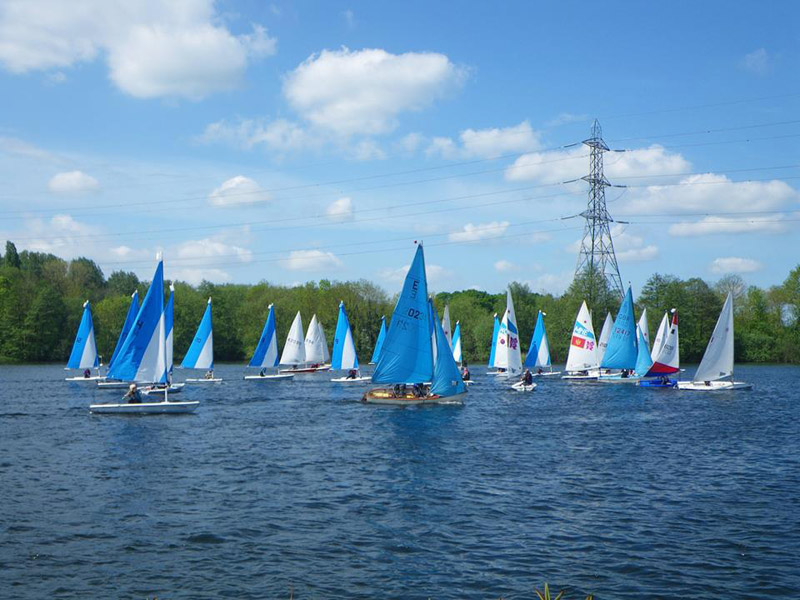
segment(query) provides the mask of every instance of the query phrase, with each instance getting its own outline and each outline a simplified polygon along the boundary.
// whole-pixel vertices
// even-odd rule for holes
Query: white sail
[[[309,325],[304,341],[305,361],[309,363],[323,363],[325,359],[325,351],[324,353],[322,338],[320,334],[320,327],[315,313]]]
[[[727,377],[732,377],[734,362],[734,341],[732,296],[729,292],[704,354],[693,380],[695,382],[715,381]]]
[[[458,320],[456,323],[456,338],[452,341],[453,345],[453,353],[454,359],[457,363],[462,364],[462,344],[460,330],[460,323]]]
[[[608,343],[613,327],[613,319],[610,311],[606,316],[597,345],[597,361],[598,365],[601,363],[606,351]],[[591,316],[589,316],[589,321],[591,325]]]
[[[649,325],[647,317],[647,308],[643,308],[641,316],[638,322],[638,325],[643,337],[649,346],[650,344],[649,329]]]
[[[508,374],[513,375],[522,373],[522,366],[521,351],[519,341],[519,334],[516,321],[512,296],[509,288],[507,292],[507,308],[500,325],[498,336],[497,347],[494,366],[500,368],[505,368]]]
[[[657,362],[657,359],[666,341],[669,325],[669,320],[668,313],[665,312],[660,324],[651,349],[651,356],[654,362]]]
[[[289,365],[305,364],[306,360],[302,321],[300,312],[298,311],[289,331],[281,357],[280,364]]]
[[[679,349],[678,317],[676,309],[672,309],[673,315],[672,322],[663,338],[661,349],[653,360],[653,364],[648,375],[656,375],[676,373],[680,370]]]
[[[572,333],[566,366],[566,370],[570,372],[586,371],[599,368],[599,361],[597,355],[597,347],[590,313],[584,300],[580,307]],[[609,314],[607,321],[611,319]]]
[[[449,305],[445,305],[443,316],[441,322],[445,338],[446,338],[448,344],[452,349],[452,338],[450,318],[449,311]]]
[[[322,324],[318,320],[319,335],[321,342],[323,353],[323,362],[327,364],[330,360],[330,354],[328,346],[327,341]]]

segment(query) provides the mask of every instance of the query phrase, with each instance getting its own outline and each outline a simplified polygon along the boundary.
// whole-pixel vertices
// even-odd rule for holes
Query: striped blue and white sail
[[[332,356],[331,361],[331,368],[335,370],[344,369],[358,369],[359,365],[352,332],[346,312],[344,303],[342,300],[339,305],[339,311],[336,330],[334,335]]]
[[[539,309],[535,327],[528,352],[524,364],[525,368],[542,367],[549,367],[551,363],[549,348],[543,317],[546,315]]]
[[[433,373],[433,365],[429,321],[429,310],[427,300],[427,285],[424,256],[422,244],[419,244],[405,280],[403,288],[394,310],[383,347],[372,380],[377,383],[417,383],[431,381]]]
[[[276,323],[273,304],[269,304],[269,312],[262,333],[256,348],[248,366],[260,368],[274,367],[278,366],[279,357],[276,332]]]
[[[110,369],[114,362],[136,318],[139,309],[138,290],[132,294],[129,309],[112,356],[108,364]]]
[[[631,287],[627,291],[613,327],[601,365],[605,369],[635,369],[637,353],[636,327]]]
[[[165,316],[166,342],[166,361],[168,373],[171,378],[173,371],[174,343],[174,285],[170,283],[170,294],[166,306],[164,310]]]
[[[116,379],[125,381],[162,382],[166,381],[167,367],[163,272],[163,262],[160,257],[152,282],[137,314],[135,322],[130,330],[108,375],[109,379]]]
[[[194,338],[181,364],[181,367],[195,369],[208,369],[213,370],[214,366],[213,351],[212,303],[211,298],[208,298],[207,306]]]
[[[634,370],[635,374],[640,377],[644,377],[653,365],[653,361],[650,352],[649,344],[643,330],[637,325],[636,329],[638,341],[638,350],[636,364]]]
[[[498,336],[500,328],[500,323],[497,317],[497,312],[494,315],[494,322],[493,331],[490,350],[490,355],[488,365],[491,368],[495,367],[495,361],[496,351]]]
[[[438,316],[431,302],[434,332],[435,333],[437,349],[430,392],[443,397],[447,397],[466,392],[466,384],[464,383],[451,351],[450,342],[444,331]]]
[[[386,331],[385,316],[382,316],[381,321],[381,325],[376,343],[373,354],[370,361],[370,364],[375,364],[378,362],[385,339],[386,335]]]
[[[99,366],[99,358],[97,352],[90,303],[87,299],[83,306],[83,312],[80,324],[74,341],[72,350],[67,364],[67,368],[72,369],[85,369]]]
[[[452,351],[454,359],[457,363],[461,364],[463,359],[462,354],[462,348],[460,327],[460,323],[461,322],[457,321],[453,335],[452,344]]]

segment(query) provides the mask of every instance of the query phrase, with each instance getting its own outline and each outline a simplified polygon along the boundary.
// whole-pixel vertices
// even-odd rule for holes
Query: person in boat
[[[531,385],[533,382],[533,377],[531,372],[530,369],[526,369],[522,377],[522,381],[524,385]]]
[[[213,379],[213,370],[209,370],[205,373],[204,378],[208,380]]]
[[[418,398],[422,398],[426,395],[425,393],[424,386],[420,383],[415,383],[413,386],[413,393],[414,397]]]
[[[628,378],[629,375],[629,371],[626,369],[622,369],[621,374],[621,378]]]
[[[466,364],[464,364],[462,368],[461,374],[462,376],[462,380],[467,381],[471,380],[471,374]]]
[[[538,367],[537,372],[538,375],[542,375],[543,373],[543,369],[540,367]]]
[[[262,368],[259,373],[260,378],[261,377],[265,377],[267,372],[266,368]]]
[[[346,379],[356,379],[359,372],[355,369],[350,369],[347,374]]]
[[[90,369],[89,370],[88,368],[84,370],[83,377],[85,378],[89,378],[91,374]]]
[[[667,375],[662,375],[660,378],[660,383],[663,385],[667,385],[670,383]]]
[[[134,404],[142,403],[140,391],[137,388],[136,383],[130,384],[128,392],[124,395],[123,400],[127,401],[127,403]]]

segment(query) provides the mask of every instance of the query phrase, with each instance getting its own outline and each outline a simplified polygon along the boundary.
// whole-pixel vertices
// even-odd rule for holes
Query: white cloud
[[[471,222],[463,226],[463,231],[453,232],[448,235],[449,241],[462,242],[470,242],[494,238],[503,235],[510,224],[508,221],[496,222],[474,225]]]
[[[584,114],[574,114],[566,112],[562,112],[554,118],[546,122],[544,126],[551,127],[555,127],[575,122],[579,122],[587,120],[588,116]]]
[[[185,261],[190,261],[193,259],[206,259],[218,257],[223,259],[245,263],[252,261],[252,253],[250,250],[237,245],[227,244],[219,238],[207,238],[198,240],[190,240],[179,244],[175,250],[176,258]]]
[[[37,218],[26,221],[26,230],[21,237],[20,246],[25,249],[40,252],[57,253],[63,256],[84,256],[93,254],[96,249],[91,243],[87,243],[87,236],[97,235],[101,231],[94,227],[76,220],[69,214],[58,214],[47,220]]]
[[[99,183],[95,178],[80,171],[75,171],[58,173],[48,182],[48,188],[52,193],[67,194],[80,194],[95,191],[99,189]]]
[[[615,254],[618,261],[623,262],[642,262],[655,259],[658,255],[658,247],[651,244],[646,245],[643,238],[627,232],[625,227],[618,224],[611,228],[611,234],[615,249]]]
[[[183,281],[192,285],[198,285],[204,281],[219,282],[227,282],[231,280],[230,275],[224,270],[213,268],[179,268],[173,269],[170,274],[173,279],[177,281]]]
[[[513,271],[518,269],[517,265],[507,260],[500,260],[496,262],[495,261],[494,266],[495,270],[499,272],[506,272]]]
[[[428,149],[427,154],[440,154],[446,158],[463,157],[468,158],[472,157],[491,158],[502,156],[511,153],[525,152],[534,150],[540,146],[539,135],[531,129],[530,123],[526,120],[517,125],[504,128],[492,128],[479,130],[467,129],[458,134],[460,145],[448,138],[434,138]]]
[[[140,98],[173,97],[199,99],[215,91],[227,90],[237,86],[249,61],[275,53],[276,43],[260,25],[254,25],[252,33],[236,36],[219,23],[213,0],[185,0],[181,2],[162,2],[158,0],[142,0],[126,2],[112,2],[105,0],[85,0],[81,2],[63,2],[59,0],[7,0],[0,16],[0,63],[13,74],[36,70],[61,69],[102,57],[107,60],[112,81],[124,92]]]
[[[668,231],[673,236],[681,237],[736,233],[748,233],[781,232],[787,228],[781,222],[782,216],[768,215],[770,216],[745,217],[729,216],[709,216],[695,222],[682,222],[671,225]]]
[[[752,259],[736,257],[716,258],[711,264],[710,269],[713,273],[721,274],[734,273],[751,273],[762,269],[763,265],[759,262]]]
[[[333,51],[328,50],[312,55],[285,77],[284,94],[288,102],[302,117],[320,128],[345,136],[356,134],[380,134],[389,132],[396,128],[399,113],[422,110],[462,83],[466,72],[452,63],[445,55],[432,52],[393,54],[381,49],[367,49],[352,51],[347,48]]]
[[[354,212],[354,208],[351,198],[347,197],[342,197],[332,202],[326,209],[326,215],[330,220],[339,222],[352,220]]]
[[[25,141],[15,138],[0,136],[0,152],[10,155],[49,161],[54,161],[57,159],[52,154]]]
[[[221,207],[232,206],[238,206],[270,201],[271,197],[269,193],[261,188],[259,184],[253,180],[241,175],[239,175],[227,180],[209,194],[209,201],[212,205]]]
[[[342,266],[342,261],[332,253],[318,250],[299,250],[290,252],[289,257],[283,261],[283,267],[289,270],[308,271],[319,271],[338,268]]]
[[[532,291],[538,293],[558,295],[562,294],[569,286],[572,282],[574,275],[572,270],[554,274],[552,273],[545,273],[540,275],[533,280],[526,281]]]
[[[418,149],[424,141],[424,137],[421,133],[413,132],[404,136],[396,145],[404,152],[413,153]]]
[[[753,74],[761,76],[765,75],[771,70],[771,61],[768,53],[764,48],[760,48],[746,55],[745,55],[741,62],[741,67],[745,70]]]
[[[344,11],[343,10],[342,15],[349,30],[350,29],[354,29],[356,26],[356,21],[354,13],[351,9],[348,9]]]
[[[235,123],[224,120],[207,125],[203,134],[199,137],[199,141],[206,143],[222,142],[246,149],[250,149],[257,145],[262,145],[273,151],[281,153],[294,152],[319,148],[325,142],[324,137],[310,132],[296,123],[285,119],[276,119],[272,121],[261,119],[242,119]]]

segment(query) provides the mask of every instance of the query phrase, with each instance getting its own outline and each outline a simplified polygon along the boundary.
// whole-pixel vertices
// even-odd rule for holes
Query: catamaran
[[[639,383],[640,387],[661,388],[672,388],[677,387],[677,381],[668,376],[679,372],[679,349],[678,318],[677,309],[672,309],[673,316],[671,325],[663,333],[661,325],[653,346],[659,345],[660,349],[652,358],[651,366]],[[661,341],[657,336],[661,334]]]
[[[548,341],[543,318],[546,314],[539,310],[537,315],[537,319],[530,345],[524,364],[525,368],[535,369],[534,376],[549,376],[561,374],[559,371],[553,371],[552,367]],[[544,368],[548,369],[546,372]]]
[[[248,367],[261,369],[258,375],[248,375],[244,376],[244,380],[256,380],[265,381],[288,380],[293,379],[294,375],[290,373],[268,373],[267,369],[278,367],[279,359],[276,330],[276,322],[273,304],[270,304],[267,318],[263,329],[254,353],[249,362]]]
[[[151,284],[136,317],[136,326],[130,330],[109,373],[112,378],[124,381],[139,381],[168,385],[171,366],[168,361],[166,310],[163,305],[164,292],[163,277],[163,261],[159,253],[157,267]],[[90,412],[101,414],[168,414],[193,412],[199,405],[199,401],[175,402],[169,400],[169,388],[163,390],[163,400],[148,402],[97,404],[90,405]]]
[[[83,375],[74,377],[67,377],[65,381],[78,381],[93,382],[102,381],[107,378],[99,374],[100,361],[97,351],[89,299],[83,305],[83,312],[81,320],[65,370],[74,369],[83,369]],[[96,375],[91,375],[91,368],[96,369]]]
[[[391,384],[392,387],[373,388],[362,396],[362,402],[380,404],[409,405],[443,403],[460,403],[467,392],[466,386],[462,380],[440,322],[427,299],[427,283],[423,248],[420,242],[405,279],[402,291],[395,307],[385,341],[372,380],[380,384]],[[431,328],[433,328],[437,346],[436,359],[434,362],[431,340]],[[428,390],[423,384],[429,380],[431,384]]]
[[[206,376],[202,378],[187,378],[185,382],[195,384],[202,383],[212,383],[217,384],[223,382],[222,378],[214,377],[213,337],[212,314],[212,301],[210,297],[195,336],[181,364],[182,368],[206,370]]]
[[[566,380],[597,380],[599,366],[597,356],[597,345],[593,328],[591,315],[584,300],[579,309],[573,329],[565,369],[568,373],[561,377]]]
[[[631,286],[629,286],[613,326],[606,351],[600,365],[602,371],[597,380],[602,382],[617,383],[635,382],[639,379],[633,376],[635,370],[638,354],[637,335],[637,327],[635,320]],[[614,370],[620,370],[616,373],[610,372]]]
[[[734,378],[734,343],[733,298],[729,292],[700,364],[691,382],[685,381],[679,381],[678,386],[681,390],[704,391],[735,390],[752,389],[752,384],[741,382],[736,382]]]
[[[371,358],[369,364],[376,364],[378,362],[386,334],[385,316],[381,316],[381,324],[378,336],[374,350]]]
[[[331,370],[345,370],[349,371],[347,376],[330,379],[332,382],[347,383],[362,383],[371,381],[371,377],[360,377],[358,359],[352,332],[346,312],[344,302],[340,300],[337,325],[334,337]]]
[[[498,319],[498,313],[493,314],[494,322],[490,350],[490,355],[487,367],[490,368],[496,368],[495,361],[500,326],[500,322]],[[487,371],[487,375],[502,375],[504,371],[497,370],[495,371]]]
[[[108,364],[110,370],[128,334],[135,321],[139,308],[138,289],[131,296],[131,302],[121,331],[111,358]],[[106,378],[106,380],[98,382],[98,388],[104,389],[125,388],[129,387],[129,382],[121,381],[111,381]]]

